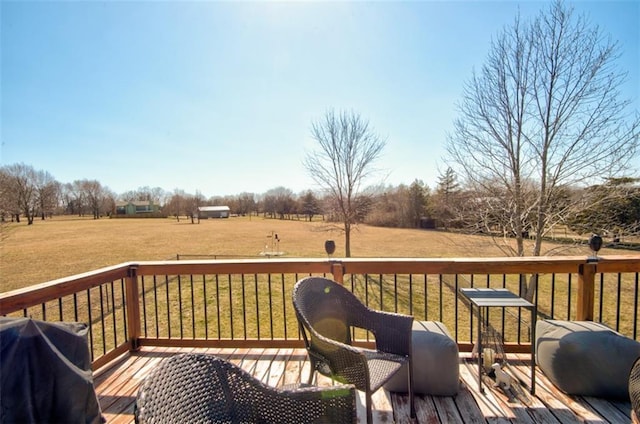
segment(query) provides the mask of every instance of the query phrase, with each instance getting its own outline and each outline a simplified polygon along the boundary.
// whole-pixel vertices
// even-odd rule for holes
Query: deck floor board
[[[509,391],[493,386],[491,379],[485,376],[484,394],[478,391],[477,364],[467,355],[461,354],[460,366],[461,386],[458,395],[445,397],[418,395],[416,399],[417,423],[422,424],[457,423],[494,423],[498,424],[525,423],[626,423],[630,422],[630,403],[595,398],[565,395],[552,385],[540,370],[536,367],[536,393],[532,396],[526,387],[517,384]],[[138,352],[125,355],[94,373],[94,382],[103,413],[108,423],[121,424],[133,423],[135,398],[139,387],[151,370],[163,360],[177,353],[188,352],[199,352],[217,355],[237,364],[268,385],[280,386],[308,381],[309,363],[304,349],[221,349],[205,348],[187,349],[151,347],[144,347]],[[373,397],[374,409],[374,423],[409,423],[409,396],[379,390]],[[530,361],[521,355],[514,355],[509,361],[509,371],[515,380],[530,381]],[[365,422],[364,394],[358,393],[358,422]],[[320,385],[331,385],[331,379],[317,375],[313,383]]]

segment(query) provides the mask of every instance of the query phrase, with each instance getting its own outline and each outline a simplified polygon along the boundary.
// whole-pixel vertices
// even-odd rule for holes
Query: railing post
[[[594,289],[595,285],[596,263],[588,263],[579,265],[578,280],[577,307],[577,312],[576,316],[577,320],[583,320],[592,321],[594,314],[594,303],[595,293]]]
[[[343,264],[339,261],[330,261],[331,268],[331,272],[333,276],[334,281],[339,282],[337,283],[343,284],[344,268]]]
[[[140,347],[138,342],[141,332],[138,283],[136,266],[130,266],[125,281],[126,300],[127,320],[130,350],[133,351],[139,350]]]

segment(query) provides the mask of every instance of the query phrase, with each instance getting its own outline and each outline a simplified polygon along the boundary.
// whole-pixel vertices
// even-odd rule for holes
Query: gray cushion
[[[640,343],[624,336],[603,324],[589,321],[539,320],[536,327],[536,363],[553,384],[567,394],[622,399],[629,399],[628,378],[633,363],[640,355]]]
[[[457,344],[451,337],[445,325],[438,321],[414,321],[412,329],[412,351],[414,386],[414,393],[447,396],[456,394],[459,389],[459,353]],[[394,392],[408,392],[407,366],[405,364],[402,369],[391,378],[384,386],[386,390]]]
[[[87,341],[88,325],[80,323],[45,322],[28,318],[16,318],[0,317],[0,422],[13,423],[75,423],[98,424],[104,422],[93,382],[90,353]]]

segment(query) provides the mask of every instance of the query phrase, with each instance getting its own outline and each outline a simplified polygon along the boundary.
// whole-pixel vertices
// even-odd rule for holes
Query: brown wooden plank
[[[530,396],[529,414],[538,422],[544,423],[549,422],[574,423],[582,422],[582,420],[574,413],[572,409],[555,396],[553,392],[549,390],[549,383],[546,377],[536,367],[536,396],[531,396],[525,389],[524,394]],[[520,380],[529,378],[530,368],[529,364],[516,361],[509,361],[510,371],[517,375]],[[552,414],[551,418],[548,414]]]
[[[486,422],[485,418],[476,401],[474,396],[471,392],[471,389],[463,381],[459,391],[455,398],[455,402],[460,413],[464,423],[475,424],[485,423]]]
[[[464,422],[462,418],[452,397],[446,396],[433,396],[432,399],[441,421],[447,423],[462,423]]]
[[[562,403],[566,409],[567,407],[578,421],[574,422],[589,423],[597,423],[601,424],[604,420],[591,407],[568,395],[562,392],[549,381],[539,368],[536,368],[538,382],[537,387],[542,388],[550,395],[544,399],[545,406],[549,408],[551,404],[551,400],[554,399]],[[571,422],[564,417],[560,417],[555,409],[550,409],[558,418],[562,422]],[[537,397],[540,399],[543,395],[536,392]]]
[[[281,385],[288,385],[306,383],[309,371],[309,363],[307,359],[307,355],[306,350],[300,349],[296,349],[287,361]],[[302,369],[305,365],[308,366],[306,370]]]
[[[251,351],[253,355],[257,355],[258,357],[256,361],[253,373],[254,377],[255,377],[265,383],[274,358],[275,358],[278,352],[278,349],[262,349],[260,350],[253,350]]]
[[[394,421],[394,416],[390,393],[382,388],[372,394],[372,414],[374,423],[389,423]],[[360,417],[367,417],[365,415]],[[362,421],[365,422],[366,418]],[[364,402],[364,396],[362,398]]]
[[[107,411],[118,410],[113,405],[124,392],[126,384],[131,382],[133,376],[137,373],[151,360],[151,356],[145,355],[128,355],[125,361],[121,361],[116,364],[111,371],[98,377],[94,383],[99,394],[98,398],[103,411]]]
[[[509,358],[509,362],[505,369],[512,377],[511,389],[507,390],[502,389],[508,396],[510,405],[518,418],[518,422],[528,422],[544,424],[558,424],[560,421],[550,412],[539,398],[530,393],[531,376],[530,355],[520,355],[524,360],[516,358],[514,359]]]
[[[478,384],[477,375],[478,371],[476,363],[463,359],[461,362],[460,373],[461,377],[469,389],[475,399],[478,406],[487,420],[492,422],[507,423],[511,423],[511,418],[516,418],[512,411],[503,411],[497,402],[490,390],[485,389],[484,393],[478,392]]]
[[[585,396],[581,398],[603,417],[605,417],[609,422],[614,423],[630,422],[630,414],[625,414],[615,405],[610,402],[606,399]]]
[[[272,387],[278,387],[283,385],[285,374],[286,366],[287,362],[295,350],[291,349],[278,349],[277,353],[273,359],[267,375],[265,379],[266,384]]]
[[[509,396],[500,389],[485,387],[485,394],[477,394],[477,365],[463,357],[460,366],[462,380],[460,392],[452,397],[416,396],[417,423],[509,423],[513,422],[554,423],[576,423],[580,422],[603,423],[629,422],[630,403],[624,402],[613,402],[602,399],[566,395],[558,391],[538,368],[536,377],[537,381],[536,396],[531,396],[526,389],[522,391],[529,396],[527,405],[523,402],[510,404]],[[279,349],[274,352],[261,349],[225,349],[207,348],[187,349],[146,347],[131,355],[127,354],[94,373],[94,380],[101,405],[107,405],[103,412],[109,423],[133,423],[133,407],[138,388],[148,373],[164,359],[179,352],[189,351],[213,354],[243,365],[262,376],[263,381],[280,385],[300,381],[300,375],[310,366],[304,349]],[[409,408],[408,397],[403,394],[390,394],[382,390],[374,395],[374,419],[376,423],[409,422]],[[509,372],[520,373],[519,377],[528,381],[530,368],[527,358],[517,357],[509,362]],[[360,422],[365,422],[364,395],[358,391],[358,416]],[[331,385],[331,379],[321,376],[317,380],[318,385]],[[306,373],[302,378],[306,382]]]
[[[508,390],[501,386],[496,386],[494,380],[487,376],[483,378],[486,394],[491,394],[495,400],[496,404],[499,405],[502,410],[506,412],[507,417],[513,421],[518,423],[529,424],[534,424],[534,421],[531,416],[527,413],[526,406],[522,401],[522,396],[519,395],[524,391],[520,387],[517,382],[514,381]]]
[[[431,396],[415,396],[415,403],[417,422],[421,424],[439,424],[440,420],[438,416]],[[393,407],[394,415],[396,423],[410,423],[410,408],[409,399],[406,394],[398,393],[391,393],[391,400]]]

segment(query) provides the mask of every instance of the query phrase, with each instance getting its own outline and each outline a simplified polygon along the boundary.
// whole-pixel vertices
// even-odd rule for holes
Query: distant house
[[[230,214],[230,208],[227,206],[203,206],[198,208],[199,217],[200,219],[217,218],[229,218]]]
[[[155,213],[159,212],[159,205],[155,205],[152,201],[121,201],[116,203],[116,215],[125,216],[132,216],[142,214],[146,214]]]

